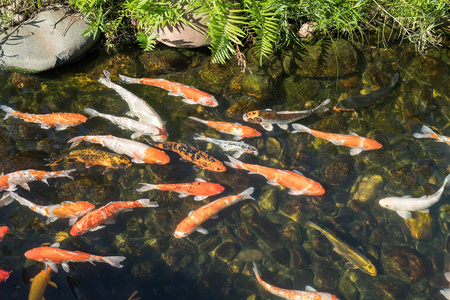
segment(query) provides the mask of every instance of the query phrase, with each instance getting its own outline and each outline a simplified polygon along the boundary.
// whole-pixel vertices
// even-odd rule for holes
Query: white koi
[[[427,126],[423,125],[421,129],[422,133],[415,133],[414,132],[413,137],[418,138],[431,138],[436,140],[436,142],[441,142],[445,143],[450,146],[450,137],[448,137],[435,133],[432,129]]]
[[[258,155],[258,152],[256,148],[243,142],[232,141],[222,140],[212,138],[197,134],[194,134],[194,139],[197,140],[208,141],[206,142],[212,143],[221,147],[223,151],[228,152],[234,152],[232,156],[235,158],[239,158],[243,153],[247,153],[255,155]]]

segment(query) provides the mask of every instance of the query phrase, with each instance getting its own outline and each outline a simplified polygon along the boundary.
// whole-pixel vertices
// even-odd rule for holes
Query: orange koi
[[[73,225],[70,232],[71,236],[76,236],[81,235],[88,231],[95,231],[101,229],[105,227],[105,226],[101,224],[111,224],[115,223],[114,216],[122,211],[129,211],[134,208],[143,207],[158,207],[158,202],[153,202],[148,199],[141,199],[134,201],[111,202],[102,207],[94,210],[86,215]]]
[[[445,143],[450,146],[450,137],[448,137],[435,133],[432,129],[427,126],[423,125],[421,129],[422,133],[415,133],[412,135],[416,138],[431,138],[436,140],[436,142],[441,142]]]
[[[105,166],[103,167],[117,169],[122,167],[127,168],[131,165],[131,161],[126,157],[120,155],[99,150],[91,149],[83,149],[81,150],[77,150],[61,156],[52,160],[48,165],[53,166],[58,165],[61,161],[65,159],[69,160],[73,159],[86,164],[86,168],[89,168],[94,165]]]
[[[87,141],[92,143],[96,143],[106,147],[118,154],[124,154],[132,158],[133,163],[163,164],[167,164],[171,159],[162,151],[136,141],[115,137],[111,135],[103,136],[87,136],[81,136],[75,137],[69,140],[68,143],[72,143],[71,148],[76,147],[81,141]]]
[[[179,223],[174,234],[175,238],[182,238],[187,236],[191,234],[192,232],[197,231],[203,234],[208,234],[207,230],[201,227],[202,223],[211,218],[217,218],[217,213],[229,206],[236,203],[246,199],[250,199],[255,200],[251,196],[255,188],[251,187],[239,194],[218,199],[195,210],[190,212],[188,217]]]
[[[219,131],[223,133],[234,135],[234,140],[239,140],[243,138],[249,138],[262,136],[260,132],[250,127],[242,125],[238,123],[223,122],[217,121],[208,121],[200,119],[195,117],[189,116],[188,118],[202,123],[214,128]]]
[[[30,122],[40,124],[41,129],[48,129],[54,127],[57,131],[66,129],[72,126],[76,126],[86,121],[88,118],[80,114],[72,113],[62,113],[40,114],[32,114],[24,113],[16,111],[9,107],[4,105],[0,105],[0,109],[6,112],[5,120],[11,116],[22,119],[26,122]]]
[[[0,282],[6,281],[9,278],[10,274],[12,271],[8,271],[0,270]]]
[[[44,246],[35,248],[29,250],[24,254],[26,258],[45,263],[45,268],[50,267],[56,274],[58,271],[57,264],[61,264],[64,271],[69,272],[68,262],[102,262],[107,263],[114,267],[119,268],[124,267],[119,263],[126,258],[122,256],[102,256],[94,255],[87,253],[79,251],[71,251],[67,250],[59,249],[59,243],[55,243],[49,247]]]
[[[169,95],[174,96],[179,96],[184,97],[182,101],[188,104],[197,104],[209,107],[214,107],[218,106],[218,103],[214,96],[190,86],[185,85],[171,81],[163,79],[145,78],[133,78],[122,75],[119,75],[121,82],[129,84],[143,84],[158,87],[170,92]]]
[[[255,262],[253,262],[253,270],[256,277],[259,283],[269,292],[277,296],[285,299],[308,300],[340,300],[336,296],[329,293],[323,292],[318,292],[313,288],[309,286],[306,286],[306,291],[294,290],[284,289],[277,287],[273,286],[262,280],[258,272],[257,267]]]
[[[46,224],[56,221],[57,219],[61,219],[65,218],[69,219],[69,225],[74,225],[78,218],[85,215],[95,208],[95,205],[91,204],[92,203],[82,201],[73,203],[69,201],[62,202],[61,204],[46,206],[37,205],[13,192],[10,192],[9,195],[11,197],[22,205],[27,207],[36,212],[42,215],[47,217]]]
[[[207,170],[218,172],[222,172],[226,171],[226,168],[221,161],[218,160],[207,153],[187,144],[181,143],[172,142],[154,143],[146,139],[145,140],[151,145],[157,147],[161,149],[173,151],[179,154],[184,160],[189,161],[195,164],[201,168]]]
[[[30,291],[29,295],[28,300],[45,300],[44,298],[44,294],[46,289],[49,284],[57,289],[57,285],[53,282],[51,281],[52,269],[48,267],[48,268],[43,270],[34,277],[35,278],[30,279],[31,282]]]
[[[310,129],[308,127],[298,124],[292,124],[294,131],[291,133],[305,132],[310,134],[316,137],[324,139],[336,145],[342,145],[350,148],[350,154],[355,155],[368,150],[374,150],[382,148],[381,144],[374,140],[362,137],[354,133],[352,133],[349,135],[328,133]]]
[[[69,175],[71,172],[75,171],[75,169],[60,171],[51,172],[30,169],[28,170],[24,170],[18,171],[1,176],[0,177],[0,192],[6,190],[12,191],[16,190],[16,186],[20,186],[26,190],[30,190],[28,182],[39,180],[44,182],[44,183],[48,184],[47,179],[54,178],[63,177],[67,177],[73,180],[73,177]]]
[[[324,194],[325,192],[324,188],[317,182],[304,176],[300,173],[296,171],[292,171],[284,170],[261,166],[260,165],[244,163],[232,157],[227,155],[230,161],[231,162],[225,162],[226,165],[238,169],[243,169],[251,172],[248,174],[258,174],[263,176],[268,179],[267,183],[273,185],[281,185],[290,189],[288,194],[295,195],[307,195],[316,196]]]
[[[1,226],[0,229],[0,242],[2,241],[8,232],[9,230],[8,226]]]
[[[140,192],[145,192],[150,190],[154,190],[156,189],[164,191],[173,191],[179,193],[179,197],[182,198],[186,197],[190,195],[196,195],[193,200],[199,201],[203,200],[210,196],[214,196],[221,193],[226,189],[221,185],[216,183],[206,182],[204,179],[196,178],[195,182],[186,183],[164,184],[156,184],[140,183],[144,186],[136,190]]]

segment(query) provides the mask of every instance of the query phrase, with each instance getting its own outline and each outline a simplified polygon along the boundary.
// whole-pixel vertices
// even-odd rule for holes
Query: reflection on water
[[[19,187],[18,193],[28,200],[43,205],[57,204],[65,201],[89,201],[99,207],[111,201],[130,201],[147,197],[159,203],[159,208],[138,209],[118,215],[115,222],[102,229],[75,237],[69,236],[70,227],[64,219],[45,225],[45,218],[16,203],[1,208],[0,225],[10,226],[10,232],[1,243],[0,269],[13,271],[9,279],[0,285],[0,299],[24,299],[29,293],[29,280],[43,268],[43,264],[26,260],[23,254],[31,248],[61,242],[61,248],[101,255],[122,255],[127,257],[121,270],[105,264],[71,263],[68,275],[61,269],[51,277],[59,288],[47,287],[46,299],[128,299],[136,290],[135,298],[152,299],[279,299],[264,290],[255,279],[251,262],[256,261],[262,279],[275,286],[291,289],[304,289],[305,285],[337,295],[340,299],[443,299],[439,291],[448,285],[443,272],[450,270],[448,228],[450,221],[448,191],[430,210],[430,214],[412,212],[412,219],[403,219],[397,213],[378,206],[378,200],[385,197],[410,195],[417,197],[436,193],[449,171],[450,146],[430,139],[417,139],[412,136],[425,124],[438,133],[449,136],[450,81],[447,51],[435,52],[425,57],[417,56],[412,48],[372,49],[361,45],[358,50],[339,40],[340,56],[336,57],[331,49],[287,51],[269,60],[266,67],[260,67],[251,52],[247,53],[249,70],[243,74],[234,61],[226,65],[214,65],[203,52],[162,49],[148,55],[133,48],[110,57],[98,50],[67,67],[36,76],[0,71],[0,102],[19,111],[33,113],[69,112],[83,114],[85,107],[116,116],[125,116],[129,106],[117,93],[97,82],[104,69],[110,71],[112,81],[119,84],[119,76],[162,78],[192,86],[216,96],[219,107],[190,106],[159,88],[140,85],[121,85],[149,103],[166,123],[170,141],[187,143],[205,151],[221,161],[229,161],[220,146],[193,139],[196,134],[227,140],[233,138],[187,118],[191,116],[206,120],[238,122],[263,132],[261,137],[243,139],[246,143],[257,148],[258,156],[245,153],[238,160],[268,167],[298,171],[321,184],[327,192],[320,196],[289,195],[287,188],[271,185],[261,176],[230,168],[223,173],[200,170],[174,152],[166,151],[172,161],[165,165],[134,164],[127,168],[86,167],[84,163],[73,159],[60,161],[58,165],[48,166],[49,162],[70,153],[68,140],[79,135],[107,135],[129,138],[131,134],[104,119],[92,118],[83,124],[60,131],[42,129],[37,125],[10,118],[0,123],[1,172],[6,173],[27,169],[50,170],[77,169],[74,180],[62,178],[30,183],[31,192]],[[349,149],[305,133],[291,133],[275,126],[272,132],[242,120],[242,114],[252,110],[304,110],[314,108],[326,99],[331,99],[330,108],[349,96],[363,94],[391,85],[391,78],[396,73],[400,74],[400,86],[371,106],[359,109],[356,113],[330,110],[296,121],[309,128],[326,132],[346,134],[354,133],[378,141],[383,148],[351,156]],[[174,238],[175,227],[192,211],[217,198],[239,193],[249,187],[255,187],[254,200],[246,200],[229,207],[202,225],[210,234],[194,233],[183,239]],[[222,195],[195,202],[193,196],[179,198],[177,193],[153,190],[143,193],[136,191],[144,183],[194,182],[197,177],[226,186]],[[378,275],[374,277],[344,265],[347,261],[333,250],[328,239],[304,223],[309,220],[332,233],[353,248],[362,247],[364,253],[376,267]],[[82,143],[75,150],[88,149],[109,150],[98,145]]]

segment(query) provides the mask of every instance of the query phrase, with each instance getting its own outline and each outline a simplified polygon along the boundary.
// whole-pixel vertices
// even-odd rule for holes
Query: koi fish
[[[440,290],[440,293],[443,294],[446,299],[450,299],[450,288],[448,288],[446,289]],[[448,282],[449,281],[450,283],[450,272],[445,272],[445,274],[444,275]]]
[[[377,276],[377,271],[375,267],[370,260],[358,251],[343,242],[330,232],[322,228],[307,219],[305,222],[312,227],[320,232],[325,235],[325,236],[333,246],[335,251],[349,261],[344,265],[348,268],[358,268],[363,272],[372,276]]]
[[[96,143],[108,148],[118,154],[123,154],[128,156],[132,158],[132,162],[136,163],[161,164],[167,164],[171,159],[162,151],[136,141],[115,137],[111,135],[103,136],[87,136],[81,136],[75,137],[69,140],[68,143],[72,143],[71,148],[76,147],[81,141],[87,141],[92,143]]]
[[[446,177],[442,186],[438,191],[433,194],[429,196],[423,196],[419,198],[414,198],[410,196],[398,197],[390,197],[384,198],[379,201],[380,206],[395,211],[400,216],[405,219],[411,218],[411,211],[417,211],[426,213],[430,213],[428,208],[438,202],[440,199],[446,186],[449,185],[450,179],[450,174],[446,176]]]
[[[248,174],[258,174],[264,176],[268,180],[267,183],[271,185],[281,185],[290,189],[288,194],[295,195],[307,195],[316,196],[324,194],[325,192],[324,188],[317,182],[302,175],[301,172],[284,170],[261,166],[260,165],[244,163],[232,157],[227,155],[230,161],[231,162],[225,162],[226,165],[238,169],[243,169],[251,172]]]
[[[119,117],[107,114],[104,114],[90,108],[85,108],[85,112],[92,117],[100,117],[110,121],[114,124],[119,126],[119,128],[127,130],[134,131],[134,132],[131,136],[132,139],[136,138],[142,135],[147,135],[152,136],[157,135],[161,136],[161,129],[154,125],[141,122],[131,119],[123,117]]]
[[[422,133],[415,133],[412,135],[416,138],[431,138],[436,140],[436,142],[441,142],[445,143],[450,146],[450,137],[448,137],[441,135],[435,133],[432,129],[427,126],[423,125],[421,129]]]
[[[338,134],[328,133],[310,129],[308,127],[298,124],[292,124],[294,131],[291,133],[298,133],[305,132],[310,134],[316,137],[324,139],[336,145],[342,145],[350,148],[350,155],[357,155],[363,151],[374,150],[382,148],[381,144],[374,140],[362,137],[361,137],[355,133],[351,133],[350,135]]]
[[[110,88],[115,90],[127,103],[130,109],[129,115],[136,116],[141,122],[152,125],[160,129],[161,131],[160,135],[152,135],[151,138],[155,141],[166,141],[168,136],[167,131],[165,125],[161,118],[151,106],[147,102],[125,89],[119,85],[114,83],[110,79],[110,73],[106,70],[103,71],[105,78],[99,78],[99,82],[104,85]]]
[[[20,203],[21,205],[25,206],[34,211],[46,217],[47,217],[46,224],[56,221],[57,219],[61,219],[65,218],[69,219],[69,225],[74,225],[78,218],[85,215],[95,208],[95,205],[91,204],[92,203],[82,201],[73,203],[69,201],[62,202],[61,204],[47,206],[37,205],[13,192],[9,192],[9,196]]]
[[[1,226],[0,229],[0,242],[2,241],[8,232],[9,230],[8,226]]]
[[[6,112],[6,116],[3,118],[6,119],[12,117],[20,118],[26,122],[36,123],[39,124],[42,129],[48,129],[53,127],[58,131],[67,129],[69,127],[78,125],[85,122],[87,119],[86,117],[80,114],[72,113],[62,113],[40,114],[32,114],[24,113],[16,111],[9,107],[4,105],[0,105],[0,109]]]
[[[256,277],[258,281],[266,290],[272,294],[285,299],[290,299],[313,300],[340,300],[336,296],[328,293],[322,292],[318,292],[310,286],[306,286],[305,291],[284,289],[277,287],[273,286],[262,280],[258,272],[257,266],[255,262],[253,262],[253,270]]]
[[[259,124],[267,131],[273,131],[273,124],[278,125],[281,129],[288,130],[288,124],[307,117],[314,113],[325,112],[329,110],[326,106],[330,103],[330,99],[327,99],[318,106],[314,108],[308,110],[300,111],[272,111],[271,109],[252,111],[248,112],[243,115],[243,121]]]
[[[10,274],[12,271],[8,271],[0,270],[0,282],[6,281],[9,278]]]
[[[57,285],[53,282],[51,281],[52,269],[48,267],[48,268],[41,271],[34,278],[30,279],[31,283],[29,295],[28,300],[45,300],[44,298],[44,294],[48,284],[49,285],[50,285],[56,288],[57,288]]]
[[[57,264],[61,264],[62,267],[65,272],[69,272],[68,262],[89,262],[93,264],[95,262],[102,262],[107,263],[114,267],[121,268],[124,266],[119,263],[126,259],[122,256],[102,256],[94,255],[79,251],[73,251],[61,249],[59,247],[59,243],[55,243],[49,247],[44,246],[35,248],[29,250],[24,254],[26,258],[40,262],[44,262],[46,270],[49,266],[56,274],[58,271]]]
[[[256,148],[243,142],[232,141],[222,140],[212,138],[204,136],[198,134],[194,134],[194,138],[195,140],[199,140],[206,141],[212,143],[221,147],[223,151],[228,152],[234,152],[232,156],[236,158],[239,158],[243,153],[247,153],[255,155],[258,155],[258,152]]]
[[[111,224],[115,223],[114,216],[122,211],[130,211],[134,208],[143,207],[158,207],[158,202],[152,202],[148,199],[141,199],[135,201],[111,202],[99,208],[94,210],[83,217],[77,222],[72,227],[70,233],[73,236],[78,236],[83,234],[88,231],[95,231],[101,229],[106,226],[101,224]]]
[[[48,184],[47,180],[53,178],[66,177],[72,179],[74,178],[68,174],[76,170],[75,169],[50,172],[30,169],[28,170],[23,170],[14,172],[4,175],[0,176],[0,192],[5,190],[12,191],[16,191],[16,186],[20,186],[26,190],[30,190],[28,182],[39,180],[44,182],[44,183]]]
[[[191,234],[192,232],[197,231],[203,234],[208,234],[207,230],[201,227],[202,223],[211,218],[216,218],[218,212],[231,205],[246,199],[250,199],[255,200],[251,196],[255,188],[250,187],[239,194],[218,199],[195,210],[190,212],[188,217],[187,217],[179,223],[174,234],[175,238],[182,238],[187,236]]]
[[[202,123],[214,128],[219,131],[223,133],[234,135],[234,140],[239,140],[243,138],[249,138],[262,136],[260,132],[250,127],[242,125],[238,123],[223,122],[217,121],[208,121],[200,119],[195,117],[189,116],[188,118]]]
[[[214,196],[222,193],[225,189],[222,185],[215,183],[207,182],[204,180],[196,177],[195,182],[184,183],[166,184],[155,184],[141,183],[142,187],[136,190],[140,192],[145,192],[151,190],[173,191],[179,193],[179,197],[182,198],[186,197],[190,195],[195,195],[194,200],[199,201],[203,200],[210,196]]]
[[[131,161],[126,157],[118,154],[92,149],[84,149],[80,150],[76,150],[64,155],[62,155],[57,158],[55,158],[47,165],[52,166],[58,165],[61,161],[65,159],[69,160],[73,159],[86,164],[86,168],[90,168],[91,166],[96,165],[104,166],[110,168],[117,169],[121,167],[126,168],[131,166]]]
[[[218,172],[222,172],[226,171],[226,168],[221,161],[218,160],[207,153],[187,144],[181,143],[172,142],[154,143],[146,139],[149,144],[153,146],[161,149],[168,150],[178,153],[184,160],[189,161],[195,164],[199,167],[203,169]]]
[[[163,79],[145,78],[133,78],[122,75],[118,75],[123,83],[132,84],[143,84],[158,87],[170,92],[169,95],[174,96],[179,96],[184,97],[182,101],[188,104],[196,104],[205,106],[210,107],[214,107],[218,106],[218,103],[214,96],[190,86],[185,85],[171,81]]]
[[[351,96],[340,101],[332,108],[336,111],[353,111],[362,107],[370,106],[375,104],[379,99],[385,96],[400,85],[398,81],[399,77],[399,73],[395,73],[392,78],[392,86],[382,88],[365,95],[359,95]]]

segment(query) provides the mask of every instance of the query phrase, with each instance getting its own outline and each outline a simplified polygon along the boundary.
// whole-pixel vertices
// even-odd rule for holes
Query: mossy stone
[[[404,247],[392,247],[384,250],[382,264],[386,275],[390,275],[396,278],[401,281],[409,284],[418,280],[422,278],[428,278],[431,272],[431,268],[430,264],[426,261],[415,251],[411,249]]]
[[[147,72],[155,73],[168,72],[178,71],[187,68],[189,62],[189,58],[177,51],[172,49],[166,49],[162,50],[157,50],[149,52],[146,52],[139,57],[140,60],[144,67]]]
[[[353,200],[357,200],[362,202],[366,202],[373,199],[377,196],[383,185],[384,181],[382,176],[376,174],[369,177],[364,177],[360,182],[356,183],[352,190],[354,189],[356,190],[353,196]]]
[[[256,215],[246,221],[246,223],[251,232],[253,233],[270,247],[275,248],[279,246],[280,240],[280,234],[276,225],[263,216]]]
[[[258,199],[258,206],[264,211],[275,211],[277,208],[277,190],[270,186],[265,186],[261,189],[261,193]]]
[[[238,253],[239,251],[239,246],[236,244],[232,242],[226,242],[222,244],[215,250],[215,258],[216,258],[224,262],[228,262],[234,259]]]
[[[350,300],[356,300],[360,299],[359,296],[360,295],[359,291],[355,285],[352,281],[344,278],[340,280],[338,286],[339,292],[343,295],[345,299]]]
[[[256,249],[246,249],[241,251],[237,254],[237,255],[236,259],[243,262],[255,262],[259,261],[263,258],[263,254],[260,250]]]
[[[236,93],[241,93],[264,101],[270,99],[274,90],[274,83],[272,78],[263,72],[254,72],[250,73],[246,72],[247,73],[240,73],[233,77],[230,83],[230,90]]]
[[[433,220],[430,213],[413,212],[411,219],[404,219],[405,223],[409,230],[411,237],[417,240],[431,240],[433,237]]]
[[[326,183],[337,186],[341,185],[345,185],[349,184],[354,174],[354,163],[353,158],[348,155],[338,155],[335,159],[326,165],[323,171],[323,178]]]

